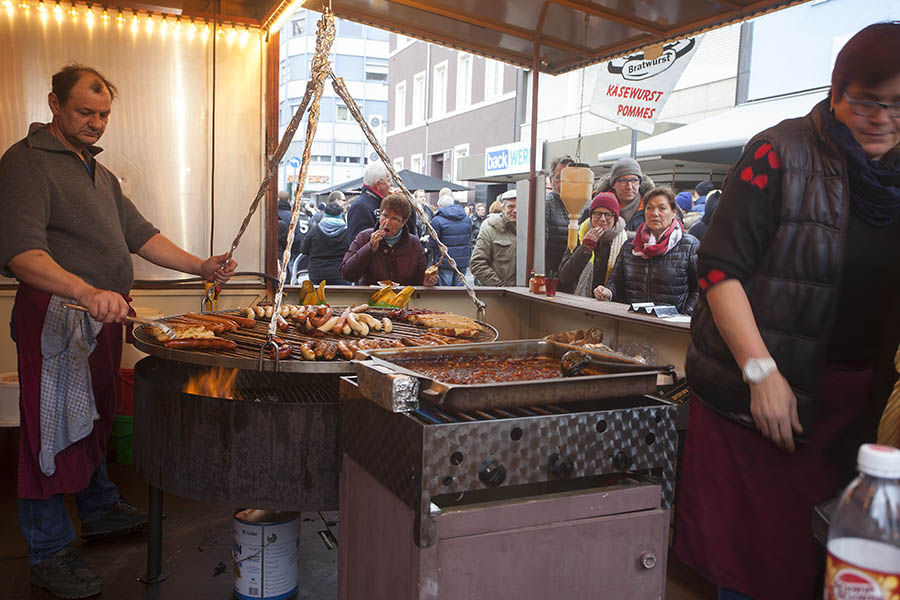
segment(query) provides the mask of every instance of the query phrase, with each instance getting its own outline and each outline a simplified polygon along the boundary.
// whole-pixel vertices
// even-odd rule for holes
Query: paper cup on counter
[[[0,374],[0,427],[18,427],[20,423],[19,406],[19,385],[17,372],[8,372]]]

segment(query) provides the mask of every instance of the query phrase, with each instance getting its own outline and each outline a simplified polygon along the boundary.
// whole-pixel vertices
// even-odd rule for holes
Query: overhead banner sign
[[[695,37],[664,44],[661,56],[651,59],[645,58],[644,51],[624,58],[615,59],[605,64],[598,75],[591,104],[590,113],[652,136],[654,124],[686,67],[699,45],[700,37]]]

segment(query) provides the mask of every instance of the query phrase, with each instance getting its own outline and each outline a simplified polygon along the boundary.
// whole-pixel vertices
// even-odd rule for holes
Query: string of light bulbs
[[[0,0],[0,5],[11,21],[18,15],[27,19],[36,16],[45,25],[52,20],[61,25],[67,20],[74,25],[82,23],[91,31],[95,26],[106,27],[127,28],[136,36],[142,31],[149,36],[158,31],[163,38],[170,34],[176,37],[183,36],[190,41],[196,38],[205,43],[208,39],[213,26],[213,22],[198,18],[111,7],[103,5],[50,2],[43,0]],[[237,43],[242,47],[249,41],[252,35],[260,35],[261,29],[244,24],[226,23],[218,24],[215,35],[230,44]]]

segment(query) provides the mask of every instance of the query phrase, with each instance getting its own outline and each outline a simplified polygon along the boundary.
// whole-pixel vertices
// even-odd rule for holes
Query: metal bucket
[[[298,580],[300,532],[300,513],[269,511],[257,509],[243,509],[234,514],[234,595],[240,600],[286,600],[294,597],[298,591]]]

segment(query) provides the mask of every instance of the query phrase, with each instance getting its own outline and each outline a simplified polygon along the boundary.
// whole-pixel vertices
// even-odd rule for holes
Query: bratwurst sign
[[[591,107],[591,113],[627,127],[649,134],[653,133],[654,124],[673,89],[699,45],[699,38],[690,38],[665,44],[661,54],[653,58],[647,58],[642,52],[611,61],[602,66],[596,82]]]

